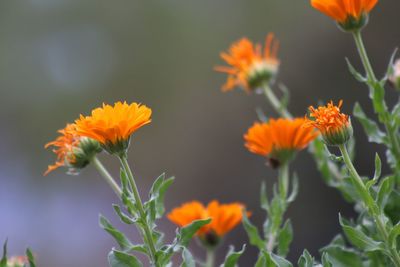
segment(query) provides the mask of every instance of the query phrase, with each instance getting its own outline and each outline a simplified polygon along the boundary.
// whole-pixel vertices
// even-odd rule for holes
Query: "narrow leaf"
[[[112,226],[111,224],[104,216],[100,215],[99,220],[100,227],[101,227],[111,235],[112,235],[119,245],[122,250],[126,250],[133,246],[131,243],[124,234]]]
[[[141,267],[144,265],[134,256],[121,251],[115,250],[114,249],[109,253],[108,258],[108,262],[109,260],[110,267]]]
[[[239,251],[235,252],[233,246],[231,246],[223,264],[221,264],[221,267],[235,267],[240,257],[243,253],[245,250],[246,245],[243,245],[242,249]]]
[[[357,81],[362,82],[366,82],[366,78],[353,67],[348,58],[345,58],[348,68],[350,72]]]
[[[247,233],[249,240],[250,244],[255,246],[259,248],[260,250],[264,249],[264,242],[261,238],[259,234],[258,230],[249,220],[247,214],[247,213],[244,209],[243,213],[243,217],[242,221],[244,228]]]
[[[211,219],[206,219],[204,220],[198,220],[194,221],[190,224],[184,227],[179,230],[177,235],[178,241],[179,244],[184,247],[187,247],[190,241],[197,231],[202,227],[206,225],[211,222]]]

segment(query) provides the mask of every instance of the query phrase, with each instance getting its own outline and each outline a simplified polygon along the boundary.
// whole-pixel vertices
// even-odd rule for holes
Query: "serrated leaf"
[[[7,267],[7,245],[8,241],[6,238],[6,242],[5,240],[3,247],[3,251],[2,258],[0,262],[0,267]]]
[[[286,256],[289,251],[289,247],[293,239],[293,230],[292,225],[290,219],[288,219],[285,223],[281,230],[279,231],[278,238],[278,254],[282,256]]]
[[[192,255],[188,249],[184,248],[183,247],[182,256],[182,262],[181,267],[195,267],[195,261]]]
[[[380,144],[384,143],[384,139],[386,135],[380,130],[376,122],[368,118],[358,102],[354,104],[353,113],[353,114],[358,120],[361,124],[367,136],[369,141],[372,142]]]
[[[350,243],[356,247],[360,249],[368,252],[369,251],[383,250],[383,243],[378,241],[376,241],[369,237],[363,232],[359,229],[351,226],[346,223],[344,219],[343,220],[340,214],[339,215],[339,221],[346,236]]]
[[[244,252],[246,247],[246,245],[243,245],[242,249],[239,251],[236,252],[235,253],[233,245],[232,247],[231,245],[228,253],[225,258],[225,260],[223,264],[221,264],[221,267],[235,267],[240,257]]]
[[[144,265],[134,256],[121,251],[115,250],[114,249],[109,253],[108,258],[108,262],[109,260],[110,267],[141,267]]]
[[[35,260],[33,254],[29,248],[26,251],[26,255],[29,263],[29,267],[36,267]]]
[[[104,216],[100,215],[99,220],[100,227],[104,229],[106,231],[112,236],[114,237],[114,238],[117,242],[122,250],[126,250],[133,246],[126,236],[121,232],[111,225],[111,224]]]
[[[258,230],[249,220],[247,214],[247,213],[244,209],[242,218],[243,216],[242,222],[245,230],[248,236],[250,244],[257,247],[261,250],[264,249],[264,242],[261,238]]]
[[[393,190],[395,182],[394,176],[387,176],[381,181],[379,185],[377,197],[376,202],[378,206],[382,209],[383,209],[387,202],[388,198],[390,194]]]
[[[184,247],[187,247],[190,241],[197,231],[202,227],[206,225],[211,222],[211,219],[207,219],[203,220],[196,220],[194,221],[190,224],[184,227],[183,227],[179,230],[177,235],[178,241],[179,244]]]
[[[264,181],[261,184],[260,196],[261,208],[262,208],[266,211],[269,212],[269,204],[267,192],[266,185]]]
[[[366,78],[353,67],[348,58],[345,58],[349,71],[357,81],[362,82],[366,82],[367,80]]]
[[[314,259],[309,252],[305,249],[300,257],[298,261],[298,266],[301,267],[313,267],[314,265]]]

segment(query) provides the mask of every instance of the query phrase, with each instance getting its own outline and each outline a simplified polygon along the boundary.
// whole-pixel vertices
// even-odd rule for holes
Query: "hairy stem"
[[[119,198],[121,197],[122,191],[119,186],[98,158],[95,156],[94,158],[93,156],[92,163],[93,163],[95,167],[105,180],[110,186]]]
[[[398,251],[392,248],[389,242],[388,237],[388,232],[386,228],[385,224],[381,216],[383,213],[375,203],[373,198],[367,189],[365,185],[354,166],[351,160],[346,147],[344,144],[339,146],[344,161],[350,174],[352,181],[361,197],[370,215],[374,220],[377,226],[377,229],[379,234],[386,245],[386,248],[395,266],[400,267],[400,257]]]
[[[127,159],[126,153],[119,157],[123,168],[128,177],[130,183],[132,188],[132,191],[139,214],[142,224],[143,231],[148,248],[149,248],[151,261],[152,261],[153,265],[158,267],[159,265],[157,261],[155,244],[154,243],[152,235],[152,231],[148,225],[146,215],[140,195],[136,183],[129,165]]]
[[[357,49],[366,73],[367,77],[367,83],[371,92],[373,97],[373,93],[378,86],[384,93],[384,88],[382,88],[382,85],[378,79],[377,79],[371,64],[363,41],[362,36],[360,31],[355,31],[353,35]],[[393,154],[396,159],[396,163],[400,161],[400,146],[395,127],[391,127],[390,120],[386,119],[389,115],[387,109],[377,108],[374,102],[373,106],[375,111],[379,116],[380,121],[384,124],[387,135],[390,143],[390,147]],[[387,107],[383,95],[381,98],[382,103],[378,103],[383,107]]]

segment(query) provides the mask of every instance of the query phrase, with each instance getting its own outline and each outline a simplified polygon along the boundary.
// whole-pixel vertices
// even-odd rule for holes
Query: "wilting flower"
[[[311,128],[305,128],[306,119],[302,118],[288,119],[280,118],[278,119],[271,119],[267,122],[262,123],[256,122],[247,132],[244,136],[246,148],[253,153],[268,157],[272,167],[276,167],[283,163],[284,163],[293,158],[295,152],[303,149],[318,136],[318,132]]]
[[[390,82],[393,84],[396,89],[400,89],[400,59],[397,59],[394,64],[393,67],[393,71],[391,75],[389,77]]]
[[[378,0],[311,0],[311,5],[316,9],[335,20],[343,30],[348,31],[352,31],[361,29],[367,23],[368,19],[368,14],[374,7],[377,4]]]
[[[113,105],[103,104],[102,108],[97,108],[92,111],[90,116],[86,116],[81,115],[79,119],[75,121],[78,134],[97,140],[110,154],[117,154],[124,153],[128,147],[132,133],[141,127],[151,122],[151,109],[143,105],[136,103],[128,104],[125,102],[118,102]]]
[[[196,220],[211,218],[211,222],[199,229],[196,234],[206,246],[213,246],[217,245],[222,237],[236,226],[242,221],[242,213],[245,205],[239,203],[221,204],[215,200],[209,203],[206,208],[202,203],[196,201],[188,202],[172,210],[167,216],[169,220],[181,227],[187,226]]]
[[[7,260],[7,264],[6,267],[22,267],[29,263],[29,262],[26,256],[14,256]]]
[[[263,51],[260,43],[254,44],[247,38],[243,38],[232,45],[227,53],[225,52],[221,53],[221,57],[229,66],[219,66],[215,68],[218,71],[223,72],[228,74],[227,82],[225,84],[222,88],[223,91],[231,90],[237,86],[244,88],[248,92],[258,88],[264,84],[270,83],[276,75],[278,71],[279,63],[277,56],[278,46],[278,41],[274,40],[274,36],[271,32],[266,38],[265,45]]]
[[[336,107],[332,101],[325,106],[320,106],[316,109],[310,105],[309,110],[309,117],[307,125],[317,128],[321,133],[324,140],[326,144],[331,145],[340,145],[345,143],[352,137],[353,131],[349,116],[340,112],[340,109],[343,103],[341,99]]]
[[[91,159],[98,153],[102,150],[98,142],[92,139],[80,136],[76,131],[76,124],[67,124],[65,128],[58,131],[61,134],[55,140],[46,144],[44,148],[54,147],[53,152],[57,155],[57,159],[54,165],[49,165],[45,175],[54,170],[60,167],[64,166],[68,168],[70,173],[76,173],[90,163]]]

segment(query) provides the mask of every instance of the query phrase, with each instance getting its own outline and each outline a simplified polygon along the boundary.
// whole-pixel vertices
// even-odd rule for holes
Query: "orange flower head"
[[[341,99],[336,107],[331,100],[326,106],[320,106],[317,108],[310,106],[309,109],[310,114],[307,122],[307,126],[315,127],[320,131],[325,142],[329,145],[338,145],[346,143],[350,138],[352,136],[353,132],[349,116],[340,112],[340,109],[343,103]]]
[[[228,74],[227,82],[225,84],[222,88],[223,91],[228,91],[237,86],[241,87],[248,92],[258,88],[264,84],[271,82],[278,72],[279,62],[277,56],[278,46],[279,44],[272,33],[269,33],[266,38],[265,45],[263,51],[260,43],[254,44],[247,38],[243,38],[232,45],[228,52],[221,52],[221,58],[230,66],[218,66],[214,69]]]
[[[358,30],[365,26],[368,20],[368,15],[370,11],[374,8],[378,1],[379,0],[311,0],[311,5],[316,9],[335,20],[343,30],[348,31],[353,31]]]
[[[267,156],[272,167],[278,167],[280,164],[292,159],[296,151],[299,151],[303,149],[318,136],[318,132],[311,128],[305,128],[306,119],[302,118],[288,119],[281,118],[277,119],[271,119],[267,122],[262,123],[256,122],[247,132],[244,136],[246,148],[251,152],[264,156]]]
[[[180,227],[184,227],[196,220],[211,218],[211,222],[199,229],[196,234],[206,246],[216,246],[222,237],[230,231],[242,221],[242,213],[245,205],[239,203],[221,204],[215,200],[209,203],[206,208],[202,203],[196,201],[188,202],[174,209],[167,215],[168,219]]]
[[[54,165],[49,165],[45,175],[58,168],[64,166],[68,168],[70,174],[76,174],[81,169],[88,165],[93,157],[94,156],[101,151],[100,145],[97,141],[84,137],[80,136],[76,131],[76,124],[67,124],[65,128],[58,131],[61,134],[55,140],[46,144],[44,148],[54,147],[53,152],[57,155],[57,159]]]
[[[79,119],[75,121],[78,134],[97,140],[110,154],[116,154],[125,153],[125,152],[129,145],[130,137],[137,129],[151,122],[151,109],[143,105],[136,103],[128,104],[125,102],[117,102],[112,106],[104,103],[101,108],[97,108],[92,111],[90,116],[86,116],[81,115]]]
[[[29,263],[28,258],[25,256],[16,256],[9,258],[7,261],[6,267],[23,267],[27,264]]]

